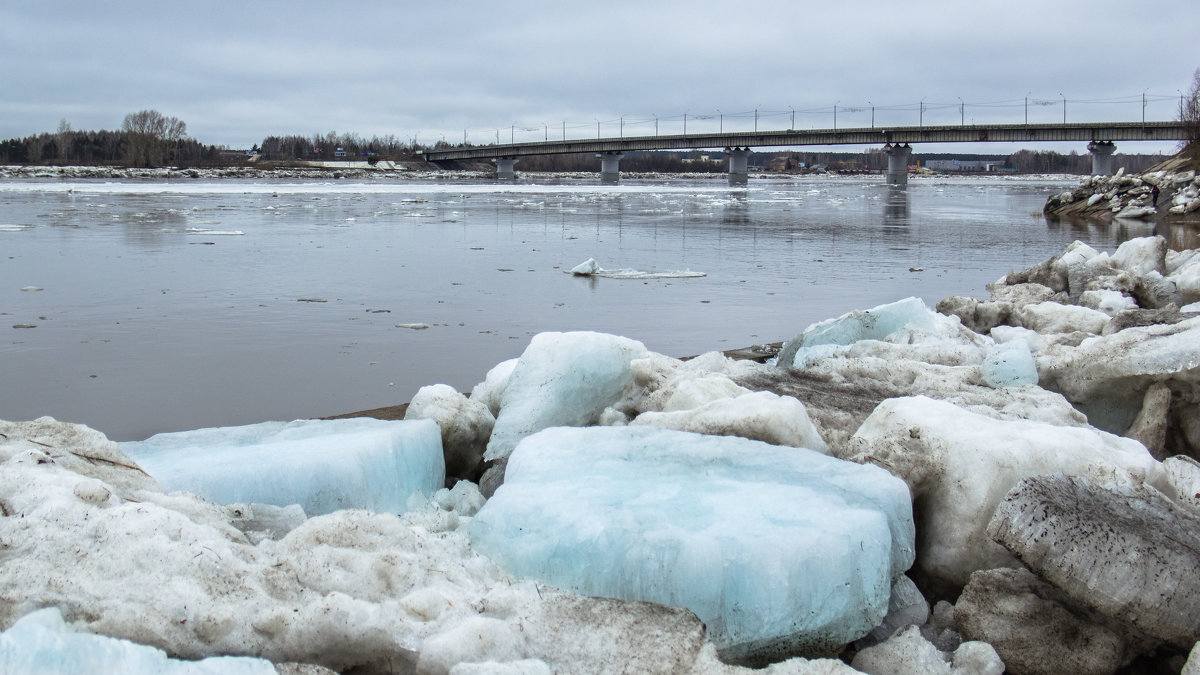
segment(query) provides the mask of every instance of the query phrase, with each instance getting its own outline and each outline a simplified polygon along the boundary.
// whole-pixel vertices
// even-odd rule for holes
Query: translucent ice
[[[886,614],[892,583],[914,560],[914,534],[909,493],[903,483],[880,468],[844,462],[809,450],[774,446],[744,439],[638,427],[550,428],[522,440],[509,459],[506,482],[473,519],[470,531],[476,547],[501,561],[509,571],[589,595],[656,602],[691,609],[706,623],[710,637],[729,659],[744,660],[839,646],[868,633]]]
[[[416,493],[430,495],[443,486],[445,470],[439,426],[432,420],[390,421],[361,418],[340,420],[303,420],[286,423],[278,422],[160,434],[143,441],[123,443],[120,447],[168,491],[186,490],[221,504],[252,502],[282,506],[298,503],[308,515],[318,515],[352,507],[395,513],[404,511],[409,497]]]
[[[36,673],[40,675],[76,675],[80,673],[112,672],[127,675],[275,675],[277,670],[270,660],[245,657],[212,657],[198,661],[183,661],[168,658],[163,650],[121,639],[76,631],[66,624],[58,608],[45,608],[24,616],[0,636],[0,673]]]
[[[981,367],[981,374],[986,384],[994,388],[1000,388],[1038,384],[1038,375],[1035,362],[1028,343],[1022,337],[999,344],[987,354]]]
[[[490,460],[505,459],[522,437],[551,426],[583,426],[596,423],[603,411],[632,393],[635,386],[631,361],[649,355],[642,343],[622,337],[592,332],[548,333],[537,334],[518,360],[503,392],[500,408],[484,458]]]

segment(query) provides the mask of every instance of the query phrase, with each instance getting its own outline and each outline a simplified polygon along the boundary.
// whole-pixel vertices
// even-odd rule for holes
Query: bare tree
[[[127,160],[132,164],[144,166],[155,166],[161,163],[166,153],[171,146],[186,138],[186,124],[177,118],[165,116],[155,110],[144,110],[126,115],[121,128],[125,132],[128,151]]]
[[[1200,68],[1194,72],[1191,84],[1180,111],[1181,121],[1187,130],[1188,142],[1195,142],[1200,140]]]

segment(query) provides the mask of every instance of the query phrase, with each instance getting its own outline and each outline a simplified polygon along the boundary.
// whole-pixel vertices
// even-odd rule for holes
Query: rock
[[[1120,633],[1081,618],[1057,600],[1058,592],[1024,568],[983,570],[973,573],[957,602],[954,611],[955,624],[965,637],[990,643],[1013,675],[1057,675],[1062,673],[1104,675],[1113,673],[1128,660],[1126,641]]]
[[[1124,625],[1129,631],[1182,648],[1190,648],[1200,636],[1200,580],[1194,572],[1200,568],[1200,514],[1176,505],[1149,487],[1110,484],[1102,486],[1082,476],[1036,476],[1022,481],[1005,497],[988,526],[988,534],[1014,554],[1037,575],[1058,588],[1071,603]]]
[[[1095,476],[1098,480],[1139,483],[1156,468],[1156,462],[1138,442],[1088,428],[1066,427],[1025,420],[1002,421],[971,412],[952,404],[923,397],[889,399],[881,403],[850,440],[845,459],[879,465],[905,481],[913,494],[919,534],[917,569],[935,588],[951,590],[963,587],[973,571],[1015,565],[1008,552],[992,541],[986,530],[989,518],[1008,490],[1025,477],[1056,472]]]

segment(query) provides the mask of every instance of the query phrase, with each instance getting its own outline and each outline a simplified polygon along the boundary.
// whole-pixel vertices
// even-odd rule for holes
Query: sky
[[[776,0],[765,2],[578,0],[479,2],[472,0],[411,1],[247,0],[237,1],[3,0],[0,11],[0,139],[56,131],[63,119],[75,130],[118,129],[127,113],[150,108],[185,121],[189,136],[205,143],[245,149],[271,135],[346,133],[415,140],[482,143],[596,137],[642,135],[682,133],[686,114],[688,131],[746,131],[766,129],[852,127],[931,124],[1061,121],[1065,109],[1069,121],[1173,120],[1200,64],[1195,22],[1186,7],[1100,0],[827,1]],[[1117,152],[1171,152],[1175,144],[1126,143]],[[1017,146],[981,144],[972,151],[1007,153]],[[1048,144],[1033,149],[1086,150],[1073,144]]]

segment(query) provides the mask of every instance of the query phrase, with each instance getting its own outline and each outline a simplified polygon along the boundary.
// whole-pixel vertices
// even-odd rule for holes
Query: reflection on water
[[[909,225],[909,197],[906,185],[887,185],[883,216],[883,226],[885,231],[904,231]]]
[[[634,337],[660,353],[683,355],[786,339],[815,321],[915,294],[931,304],[950,294],[982,295],[987,282],[1060,253],[1075,238],[1109,252],[1124,239],[1154,233],[1152,226],[1123,223],[1048,223],[1040,214],[1046,197],[1075,183],[1070,180],[920,179],[894,190],[875,177],[760,179],[732,189],[721,175],[709,180],[626,180],[615,186],[561,178],[555,183],[269,183],[235,180],[203,183],[4,182],[0,186],[0,329],[7,331],[0,347],[6,379],[22,386],[0,388],[0,417],[19,420],[45,415],[92,424],[120,441],[160,431],[330,414],[406,402],[420,386],[440,382],[468,391],[496,363],[519,355],[534,334],[552,330],[595,330]],[[704,272],[705,277],[654,279],[573,278],[565,272],[591,257],[606,269]],[[1162,232],[1175,247],[1197,247],[1195,231]],[[397,327],[427,323],[427,331]]]

